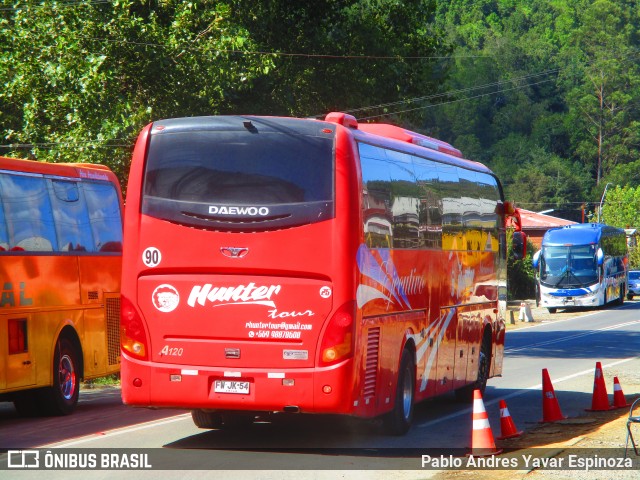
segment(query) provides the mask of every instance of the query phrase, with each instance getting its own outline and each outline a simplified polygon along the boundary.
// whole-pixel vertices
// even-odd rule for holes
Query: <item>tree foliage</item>
[[[536,251],[535,246],[527,239],[526,256],[521,259],[514,259],[512,249],[512,230],[507,230],[507,272],[508,296],[510,300],[515,299],[522,299],[535,298],[535,271],[532,264],[533,255]]]
[[[634,186],[640,185],[636,168],[640,111],[638,84],[640,76],[638,64],[638,0],[555,0],[551,2],[539,0],[484,0],[480,2],[453,0],[438,4],[436,20],[448,44],[455,45],[456,59],[443,86],[446,91],[458,93],[434,115],[426,117],[426,128],[438,132],[454,143],[479,145],[479,159],[493,167],[507,186],[508,195],[521,206],[535,210],[566,207],[577,209],[584,203],[597,204],[606,182]],[[473,95],[461,88],[472,89]]]
[[[602,203],[601,222],[621,228],[632,228],[637,225],[638,212],[640,211],[640,187],[616,187],[608,188]]]
[[[74,2],[1,0],[0,7],[0,74],[4,80],[0,96],[0,154],[52,161],[98,162],[111,166],[124,180],[134,139],[144,124],[163,117],[237,113],[307,116],[320,116],[335,110],[352,112],[360,121],[381,121],[399,124],[455,144],[468,157],[490,165],[502,181],[508,198],[531,210],[580,208],[585,202],[596,208],[606,184],[639,187],[640,99],[640,10],[637,0],[356,0],[319,0],[315,2],[224,0],[123,0]]]
[[[55,161],[77,161],[106,163],[124,179],[133,142],[143,125],[163,117],[234,113],[313,115],[417,95],[433,83],[430,59],[411,59],[407,57],[427,57],[435,52],[436,43],[427,30],[431,2],[387,0],[323,0],[307,4],[283,1],[249,2],[242,0],[185,2],[174,0],[155,1],[121,0],[110,2],[45,2],[18,4],[4,0],[0,12],[0,75],[6,81],[0,95],[1,154]]]
[[[272,65],[271,59],[264,56],[238,55],[235,51],[254,48],[245,29],[230,21],[230,5],[219,2],[185,2],[174,0],[147,2],[119,0],[112,2],[47,2],[14,6],[5,0],[0,23],[0,75],[5,81],[0,97],[4,154],[14,154],[52,161],[78,161],[106,163],[123,177],[127,168],[132,143],[140,129],[151,120],[171,116],[216,113],[230,108],[229,98],[249,88],[253,79],[264,74]]]

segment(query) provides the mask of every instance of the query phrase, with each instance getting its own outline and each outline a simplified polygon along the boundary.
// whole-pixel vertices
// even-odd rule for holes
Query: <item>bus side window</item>
[[[94,251],[93,244],[94,244],[90,227],[86,203],[80,194],[78,182],[49,179],[53,212],[56,224],[58,243],[61,251]]]
[[[9,244],[9,239],[5,217],[4,208],[4,202],[2,201],[3,193],[2,189],[0,187],[0,253],[8,251],[10,249]]]
[[[122,224],[119,200],[116,190],[113,185],[109,183],[89,182],[83,182],[83,189],[85,196],[90,217],[90,223],[94,241],[94,251],[107,252],[122,252]]]
[[[452,250],[459,250],[466,249],[466,245],[463,246],[463,228],[462,224],[463,206],[459,191],[459,180],[456,167],[444,164],[437,164],[438,184],[439,189],[442,193],[442,248],[447,251]]]
[[[7,221],[7,229],[10,249],[16,251],[57,251],[57,242],[52,209],[44,178],[31,176],[0,174],[0,187],[2,191],[4,211]]]
[[[413,160],[420,205],[419,216],[419,229],[423,247],[427,248],[440,249],[442,245],[442,195],[438,187],[438,179],[436,171],[436,165],[433,161],[419,157],[413,156]]]

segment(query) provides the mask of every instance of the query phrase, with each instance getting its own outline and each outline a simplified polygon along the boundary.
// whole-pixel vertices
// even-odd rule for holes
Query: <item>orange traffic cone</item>
[[[602,369],[601,362],[596,362],[594,381],[594,386],[592,400],[592,405],[590,409],[584,409],[587,411],[603,411],[610,410],[609,401]]]
[[[497,437],[499,439],[503,439],[512,438],[520,436],[523,432],[517,430],[504,400],[500,400],[500,407],[501,429],[501,436]]]
[[[471,456],[487,456],[499,454],[503,450],[496,448],[487,413],[484,406],[480,390],[474,390],[473,413],[472,447]]]
[[[631,406],[626,400],[618,379],[618,377],[614,377],[614,401],[611,409],[624,408]]]
[[[543,419],[539,422],[543,423],[556,421],[566,419],[567,417],[563,415],[560,409],[558,401],[555,395],[554,389],[549,377],[547,369],[546,368],[542,370],[543,382]]]

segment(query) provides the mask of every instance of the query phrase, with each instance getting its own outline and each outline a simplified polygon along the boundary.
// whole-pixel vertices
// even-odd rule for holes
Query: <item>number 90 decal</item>
[[[145,266],[150,267],[155,267],[159,265],[161,261],[162,257],[160,250],[154,247],[149,247],[144,250],[142,256],[142,260]]]

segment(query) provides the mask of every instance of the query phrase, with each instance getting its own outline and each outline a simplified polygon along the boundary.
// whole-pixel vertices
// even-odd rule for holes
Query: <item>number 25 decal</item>
[[[154,247],[149,247],[144,250],[142,255],[142,259],[145,266],[150,267],[155,267],[159,265],[162,259],[162,256],[160,250]]]

